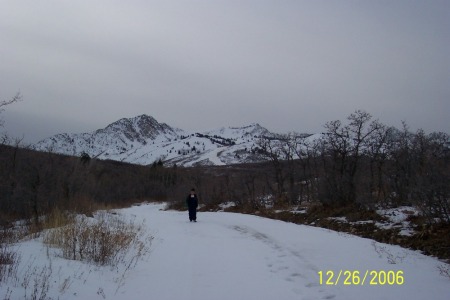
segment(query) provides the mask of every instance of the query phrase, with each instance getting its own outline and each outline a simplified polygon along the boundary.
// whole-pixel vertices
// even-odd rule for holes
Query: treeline
[[[272,191],[274,204],[279,205],[284,203],[295,204],[305,201],[319,201],[324,204],[337,206],[352,205],[371,208],[378,206],[393,207],[404,205],[418,206],[431,223],[438,219],[450,224],[450,153],[449,135],[445,133],[436,133],[426,134],[422,129],[412,134],[405,123],[401,129],[389,127],[372,118],[368,112],[356,111],[349,116],[346,123],[337,120],[326,123],[324,132],[319,139],[295,134],[280,136],[275,140],[261,139],[260,144],[261,151],[271,162],[270,183],[267,187]]]
[[[123,206],[136,202],[150,199],[165,200],[167,195],[167,189],[177,183],[176,171],[165,169],[158,164],[148,167],[108,160],[104,161],[90,158],[86,153],[78,157],[73,157],[50,153],[38,152],[17,147],[0,145],[0,225],[19,218],[33,219],[36,223],[40,216],[50,212],[54,209],[88,212],[101,207]]]

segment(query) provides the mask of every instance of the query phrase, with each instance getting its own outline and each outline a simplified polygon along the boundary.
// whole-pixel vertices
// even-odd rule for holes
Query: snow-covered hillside
[[[120,210],[116,212],[139,224],[144,220],[149,233],[154,237],[148,254],[131,267],[124,265],[108,267],[94,266],[84,262],[69,260],[56,256],[52,248],[47,249],[39,239],[24,241],[16,245],[22,258],[18,276],[28,287],[28,296],[33,293],[33,286],[38,291],[46,289],[46,299],[152,299],[167,300],[178,299],[193,300],[248,299],[271,300],[314,299],[359,300],[398,299],[419,300],[426,299],[447,300],[450,294],[450,279],[448,273],[450,266],[434,258],[396,246],[379,243],[371,240],[319,228],[273,220],[247,215],[219,212],[198,212],[198,223],[189,223],[187,212],[163,211],[163,204],[147,204]],[[25,294],[24,284],[20,281],[15,284],[6,282],[1,284],[0,297],[7,299],[23,299]]]
[[[187,132],[156,121],[153,117],[142,115],[137,117],[128,119],[122,119],[92,133],[70,134],[59,134],[36,143],[32,148],[39,151],[47,151],[78,156],[84,152],[93,157],[116,160],[146,165],[161,160],[168,164],[175,164],[183,166],[202,165],[223,165],[228,164],[261,161],[261,157],[254,151],[258,139],[262,136],[272,135],[269,131],[258,124],[253,124],[243,127],[231,127],[203,132]]]

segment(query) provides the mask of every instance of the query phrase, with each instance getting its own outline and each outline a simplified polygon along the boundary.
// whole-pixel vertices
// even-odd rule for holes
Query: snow
[[[78,156],[83,152],[100,159],[108,159],[146,165],[150,164],[161,159],[170,165],[175,163],[179,166],[190,166],[194,164],[221,165],[246,162],[248,158],[254,155],[249,151],[256,147],[257,137],[271,134],[268,130],[257,124],[241,127],[226,127],[202,133],[185,131],[171,127],[166,124],[157,122],[153,117],[144,115],[133,118],[119,120],[109,125],[105,128],[88,133],[72,134],[60,134],[43,140],[33,145],[32,148],[39,151],[51,151],[64,154]],[[220,140],[226,140],[231,143],[227,146],[221,145]]]
[[[124,266],[101,267],[55,257],[37,238],[17,244],[22,257],[19,273],[28,274],[34,268],[37,277],[50,273],[48,297],[55,299],[196,299],[280,299],[450,299],[450,278],[440,274],[440,269],[448,270],[448,266],[436,259],[396,246],[378,243],[371,240],[319,228],[282,222],[254,216],[221,212],[198,212],[198,223],[190,223],[186,212],[164,211],[164,204],[144,204],[116,211],[121,215],[141,223],[144,219],[149,232],[154,238],[151,245],[151,252],[140,260],[133,269]],[[344,274],[336,285],[319,284],[319,272],[334,271],[336,279],[339,271],[358,271],[363,274],[367,271],[403,272],[404,284],[369,285],[369,279],[362,285],[344,285]],[[0,298],[10,293],[11,299],[24,299],[24,290],[20,284],[1,286]],[[41,271],[43,266],[47,266],[47,273]],[[36,278],[29,275],[31,283]],[[33,267],[26,267],[31,263]]]
[[[420,214],[419,210],[413,207],[409,206],[401,206],[401,207],[386,209],[381,209],[377,210],[377,213],[388,218],[391,222],[398,223],[404,222],[409,216],[417,216]]]
[[[383,229],[400,228],[399,235],[409,236],[413,235],[414,231],[411,224],[407,219],[411,216],[416,216],[420,215],[420,211],[416,208],[409,206],[401,206],[401,207],[386,209],[381,209],[377,210],[377,213],[382,216],[386,217],[390,221],[387,223],[376,223],[377,227]]]
[[[234,202],[227,202],[219,204],[219,206],[222,211],[229,208],[237,206],[236,205],[236,203]]]
[[[387,220],[382,222],[371,220],[363,220],[354,222],[348,221],[346,217],[330,217],[327,219],[342,223],[346,223],[354,225],[373,224],[377,227],[384,230],[395,229],[399,230],[398,234],[404,236],[410,236],[414,235],[415,231],[411,222],[407,220],[411,216],[416,216],[420,215],[420,211],[416,208],[409,206],[401,206],[401,207],[385,209],[378,209],[376,212]]]
[[[208,151],[204,153],[204,155],[199,157],[198,159],[190,161],[189,163],[185,164],[186,167],[190,167],[194,165],[199,162],[206,160],[213,164],[214,165],[224,165],[226,164],[222,162],[219,157],[220,152],[225,151],[223,150],[227,148],[225,147],[218,147],[217,149],[211,150]]]

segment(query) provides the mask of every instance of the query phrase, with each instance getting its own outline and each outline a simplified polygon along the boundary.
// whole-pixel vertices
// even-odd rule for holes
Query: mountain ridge
[[[239,127],[222,127],[218,129],[199,132],[191,132],[172,127],[165,123],[161,123],[151,116],[144,114],[129,118],[122,118],[100,129],[85,133],[60,133],[37,142],[30,148],[40,151],[49,151],[69,155],[79,156],[86,152],[89,156],[104,159],[109,159],[144,165],[149,165],[158,161],[162,161],[167,165],[191,166],[200,165],[227,165],[232,164],[264,161],[263,157],[255,151],[259,138],[263,136],[272,136],[276,135],[257,123],[252,123],[248,125]]]

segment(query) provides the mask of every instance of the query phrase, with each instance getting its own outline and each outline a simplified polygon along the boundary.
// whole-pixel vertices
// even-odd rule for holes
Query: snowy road
[[[22,259],[18,271],[18,280],[0,284],[0,299],[31,299],[34,294],[40,299],[145,299],[168,300],[228,300],[275,299],[279,300],[338,299],[346,300],[395,299],[421,300],[425,299],[450,300],[450,276],[442,276],[442,270],[450,272],[450,267],[436,259],[395,246],[377,243],[370,240],[318,228],[298,225],[247,215],[220,212],[212,213],[198,213],[198,223],[189,223],[187,212],[163,211],[164,204],[149,204],[118,210],[118,214],[139,224],[144,221],[148,231],[143,237],[150,233],[154,238],[150,247],[151,252],[129,268],[129,263],[101,267],[89,263],[64,259],[43,244],[41,238],[24,240],[16,245]],[[319,275],[322,271],[322,283]]]
[[[190,299],[194,300],[211,299],[394,299],[450,299],[450,278],[440,275],[438,266],[443,264],[437,260],[399,247],[376,243],[370,240],[317,228],[296,225],[252,216],[227,213],[199,213],[197,223],[189,223],[186,212],[160,211],[161,205],[144,205],[123,210],[123,213],[136,215],[137,219],[144,218],[154,236],[153,249],[148,260],[139,264],[131,273],[125,285],[113,298],[119,299],[125,296],[135,299]],[[334,284],[340,271],[358,271],[363,274],[367,271],[376,270],[364,284],[346,285],[344,273],[336,285],[326,285],[326,271],[334,271]],[[403,284],[388,284],[388,278],[383,279],[382,272],[393,274],[402,274]],[[318,271],[323,271],[324,277],[321,285]],[[370,281],[379,284],[370,286]]]

